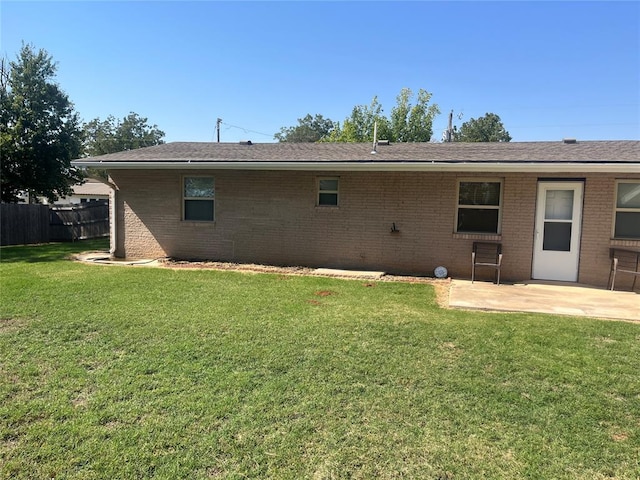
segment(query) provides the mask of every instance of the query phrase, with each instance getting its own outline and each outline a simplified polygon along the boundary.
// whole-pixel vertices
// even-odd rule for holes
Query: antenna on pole
[[[374,130],[373,149],[371,153],[371,154],[375,154],[378,152],[376,151],[377,145],[377,121],[375,121],[374,124]]]
[[[453,126],[453,110],[450,111],[449,117],[448,128],[446,134],[446,142],[451,142],[452,140]]]
[[[216,125],[217,139],[217,143],[220,143],[220,125],[222,121],[222,119],[221,118],[217,118]]]

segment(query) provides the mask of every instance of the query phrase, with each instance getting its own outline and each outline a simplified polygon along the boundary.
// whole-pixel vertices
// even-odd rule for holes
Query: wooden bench
[[[637,278],[640,276],[640,250],[627,249],[623,248],[613,247],[610,248],[611,268],[609,279],[610,285],[610,289],[614,291],[615,282],[617,274],[626,274],[634,276],[631,289],[634,290]]]

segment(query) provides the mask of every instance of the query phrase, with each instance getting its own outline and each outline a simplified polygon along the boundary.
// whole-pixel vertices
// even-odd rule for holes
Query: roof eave
[[[410,172],[423,171],[432,171],[436,172],[449,171],[480,172],[488,171],[497,172],[598,172],[623,173],[640,173],[640,163],[565,162],[526,162],[521,163],[511,162],[438,162],[434,161],[402,162],[290,162],[222,161],[218,162],[198,161],[88,161],[78,160],[71,163],[75,166],[112,170],[187,170],[191,169],[206,170],[273,170],[312,171],[402,171]]]

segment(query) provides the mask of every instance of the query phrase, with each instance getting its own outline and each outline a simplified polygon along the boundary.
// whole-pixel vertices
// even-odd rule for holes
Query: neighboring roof
[[[611,167],[617,165],[616,171],[640,171],[640,141],[589,141],[572,143],[557,142],[450,143],[401,143],[386,145],[378,145],[374,155],[372,143],[264,143],[260,144],[177,142],[83,159],[73,162],[79,166],[97,166],[109,169],[135,168],[139,169],[178,168],[290,169],[295,170],[315,169],[326,170],[450,170],[454,169],[471,170],[523,170],[532,169],[543,170],[561,168],[573,170],[590,166],[589,170],[604,170],[611,171]]]
[[[73,186],[73,194],[79,196],[108,196],[111,190],[109,186],[102,182],[95,180],[88,179],[84,184]]]

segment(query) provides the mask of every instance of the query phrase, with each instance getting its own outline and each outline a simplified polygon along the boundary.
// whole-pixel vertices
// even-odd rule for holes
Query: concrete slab
[[[378,279],[385,275],[385,272],[369,271],[365,271],[343,270],[338,269],[318,268],[312,272],[318,275],[336,276],[345,277],[362,278],[373,279]]]
[[[95,253],[85,253],[77,255],[75,258],[79,261],[91,263],[111,265],[142,266],[158,266],[159,263],[157,259],[137,259],[133,260],[129,259],[120,259],[112,257],[108,253],[100,252]]]
[[[640,322],[640,295],[633,292],[613,291],[577,284],[570,284],[559,282],[540,282],[534,281],[522,283],[497,285],[487,282],[474,282],[452,279],[448,306],[455,308],[491,310],[494,311],[519,311],[628,320]]]

